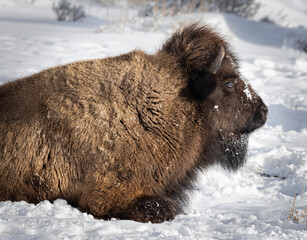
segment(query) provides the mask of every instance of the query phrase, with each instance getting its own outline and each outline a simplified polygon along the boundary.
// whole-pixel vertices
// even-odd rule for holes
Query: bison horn
[[[214,60],[210,65],[207,71],[212,74],[216,74],[216,73],[219,69],[221,65],[225,55],[225,50],[223,46],[221,45],[219,45],[219,51],[216,58]]]

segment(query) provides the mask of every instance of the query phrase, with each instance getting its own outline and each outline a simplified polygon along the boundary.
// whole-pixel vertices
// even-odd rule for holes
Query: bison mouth
[[[219,155],[220,164],[225,168],[229,170],[233,170],[234,171],[245,164],[247,155],[247,151],[249,135],[247,134],[236,134],[232,133],[225,135],[220,132],[220,139],[219,143],[220,147],[220,157]]]

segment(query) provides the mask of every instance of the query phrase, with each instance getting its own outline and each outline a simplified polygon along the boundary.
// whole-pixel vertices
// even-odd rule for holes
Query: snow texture
[[[252,100],[252,95],[248,87],[246,86],[244,90],[242,91],[245,93],[246,97],[248,100]]]
[[[254,20],[269,16],[276,24],[248,20],[228,14],[196,13],[158,19],[159,25],[151,24],[140,18],[133,23],[129,22],[119,32],[113,31],[117,23],[106,22],[105,17],[106,9],[90,1],[73,1],[84,6],[88,17],[76,22],[58,22],[52,8],[52,0],[40,0],[31,5],[29,0],[0,0],[0,84],[18,78],[29,75],[50,67],[75,61],[113,56],[138,48],[150,53],[157,50],[170,32],[180,24],[198,20],[209,24],[223,34],[241,58],[241,71],[252,86],[269,107],[269,117],[265,126],[251,135],[247,165],[233,174],[216,165],[200,175],[195,191],[190,194],[191,200],[187,209],[173,221],[160,224],[142,223],[114,220],[108,221],[98,220],[72,207],[60,199],[52,203],[45,201],[36,205],[23,202],[0,202],[0,240],[36,239],[169,239],[307,239],[307,156],[307,54],[297,50],[295,40],[299,38],[307,39],[307,3],[303,0],[290,1],[284,0],[261,0],[262,6]],[[289,210],[294,206],[297,212],[297,222]],[[111,17],[119,11],[111,8],[106,10]],[[107,28],[99,28],[104,23],[109,24]]]

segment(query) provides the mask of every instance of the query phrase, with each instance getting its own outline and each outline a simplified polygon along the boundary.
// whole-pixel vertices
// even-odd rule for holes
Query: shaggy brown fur
[[[160,222],[173,219],[182,209],[186,190],[191,189],[197,171],[218,162],[232,171],[244,164],[249,133],[264,124],[267,113],[267,109],[255,92],[241,80],[236,58],[230,50],[228,45],[221,37],[208,27],[193,24],[175,33],[155,55],[148,55],[140,51],[135,51],[116,57],[87,61],[82,61],[52,68],[31,76],[8,83],[0,87],[0,201],[26,201],[34,204],[44,200],[66,199],[70,204],[99,218],[108,218],[130,219],[143,222]],[[224,47],[226,55],[219,70],[214,74],[208,73],[207,69],[216,57],[220,45]]]

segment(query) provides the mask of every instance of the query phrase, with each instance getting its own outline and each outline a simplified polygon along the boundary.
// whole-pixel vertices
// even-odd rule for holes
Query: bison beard
[[[220,159],[221,165],[229,170],[237,170],[238,168],[243,166],[246,160],[247,149],[248,145],[248,135],[246,134],[241,134],[239,135],[231,135],[227,137],[219,136],[221,137],[220,142],[221,150],[220,155]]]
[[[78,62],[52,68],[22,79],[0,86],[0,201],[24,201],[35,203],[44,200],[66,199],[68,203],[99,218],[106,219],[114,218],[156,223],[171,220],[181,212],[187,201],[186,191],[192,189],[198,171],[217,163],[230,170],[236,170],[244,164],[246,158],[248,135],[265,123],[267,116],[267,108],[254,90],[241,79],[236,58],[225,41],[209,27],[193,24],[174,33],[156,54],[148,55],[140,51],[135,51],[116,57]]]

